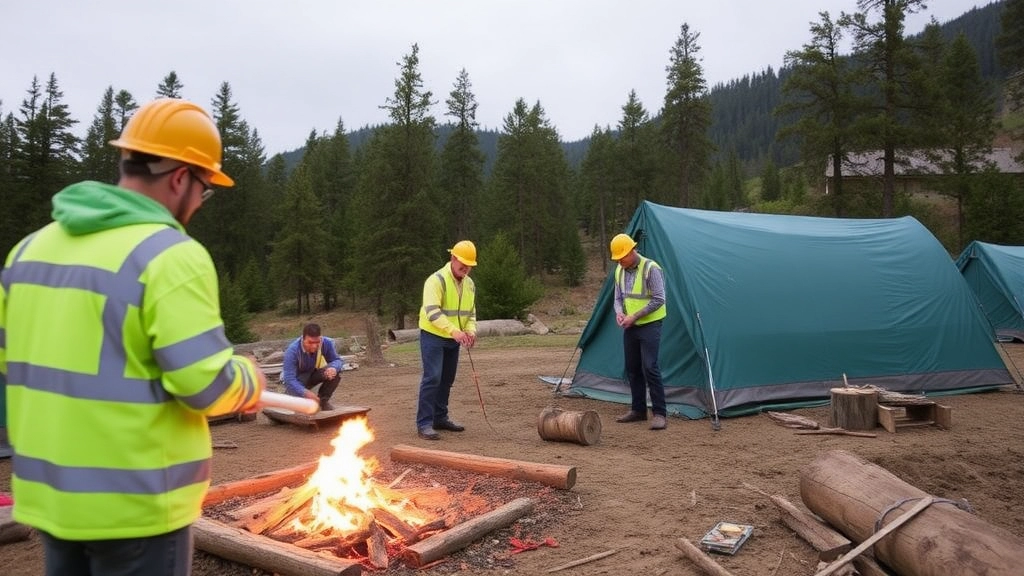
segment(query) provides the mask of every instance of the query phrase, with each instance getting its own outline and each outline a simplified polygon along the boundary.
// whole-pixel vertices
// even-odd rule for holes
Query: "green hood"
[[[158,223],[170,225],[184,232],[184,228],[161,203],[142,194],[116,186],[93,181],[85,181],[68,186],[53,196],[52,216],[70,235],[82,235],[135,224]]]

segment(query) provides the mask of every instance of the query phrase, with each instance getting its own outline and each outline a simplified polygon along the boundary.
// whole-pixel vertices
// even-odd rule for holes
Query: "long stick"
[[[617,552],[619,550],[609,550],[604,552],[599,553],[577,560],[546,570],[546,573],[551,573],[559,571],[584,564],[604,558]]]
[[[470,350],[467,346],[466,352],[470,362],[471,370],[478,396],[479,401],[485,421],[490,429],[495,432],[496,431],[489,421],[484,402],[477,374]]]
[[[721,427],[720,423],[715,391],[714,379],[710,362],[710,358],[700,313],[697,311],[696,316],[698,321],[698,325],[701,333],[701,339],[704,346],[705,357],[713,409],[712,428],[715,431],[719,431]]]
[[[827,576],[855,558],[872,546],[880,539],[911,519],[930,505],[933,501],[932,496],[926,496],[916,505],[907,512],[865,540],[855,548],[831,564],[825,569],[817,573],[815,576]]]

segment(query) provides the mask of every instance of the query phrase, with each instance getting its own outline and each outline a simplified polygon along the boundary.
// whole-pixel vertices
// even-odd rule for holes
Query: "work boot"
[[[655,414],[652,419],[650,427],[651,430],[661,430],[665,429],[667,425],[667,421],[666,416],[662,415]]]
[[[320,407],[321,411],[328,411],[335,410],[335,407],[326,399],[320,399]]]
[[[448,419],[439,422],[435,422],[434,428],[440,430],[446,430],[456,432],[461,432],[465,430],[465,427],[450,420]]]
[[[616,419],[616,422],[621,423],[625,423],[642,421],[646,421],[647,417],[646,412],[642,414],[632,410]]]
[[[418,436],[423,439],[428,440],[439,440],[440,436],[433,427],[429,427],[418,428]]]

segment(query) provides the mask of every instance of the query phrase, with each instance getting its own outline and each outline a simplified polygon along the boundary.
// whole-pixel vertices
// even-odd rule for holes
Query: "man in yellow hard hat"
[[[653,260],[642,256],[636,250],[637,243],[627,234],[618,234],[610,242],[611,259],[616,262],[613,304],[616,316],[616,323],[624,329],[623,336],[625,367],[631,394],[631,410],[615,420],[620,423],[647,421],[647,395],[650,394],[652,418],[650,428],[654,430],[665,430],[667,413],[665,395],[658,361],[662,321],[666,314],[664,277],[660,265]]]
[[[0,379],[6,379],[15,521],[38,528],[43,544],[47,575],[136,576],[190,574],[193,551],[191,525],[199,516],[211,475],[211,442],[207,416],[255,409],[265,386],[264,376],[252,360],[234,354],[220,315],[216,268],[204,247],[185,233],[184,226],[212,192],[211,185],[230,186],[234,183],[221,169],[222,142],[214,121],[202,108],[181,99],[160,99],[139,107],[113,145],[121,150],[120,177],[117,186],[88,181],[70,185],[53,196],[53,222],[20,241],[7,257],[0,281]]]
[[[423,371],[419,389],[416,424],[419,437],[428,440],[439,440],[440,436],[437,430],[460,432],[466,428],[450,419],[448,405],[451,388],[456,375],[461,345],[471,349],[476,339],[475,285],[469,274],[477,262],[476,246],[470,240],[461,240],[449,250],[450,258],[448,263],[425,280],[422,304],[419,316],[420,335],[419,339]]]

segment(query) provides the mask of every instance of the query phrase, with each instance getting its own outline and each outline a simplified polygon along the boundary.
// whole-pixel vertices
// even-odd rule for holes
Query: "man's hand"
[[[475,344],[476,338],[476,334],[472,332],[466,332],[468,343],[464,345],[468,348],[472,348]]]
[[[620,327],[624,327],[625,323],[626,315],[622,313],[616,313],[616,322]]]
[[[316,393],[311,390],[305,390],[304,392],[304,396],[305,398],[319,401],[319,397]]]
[[[338,373],[336,369],[332,367],[328,367],[324,369],[324,380],[332,380]]]

